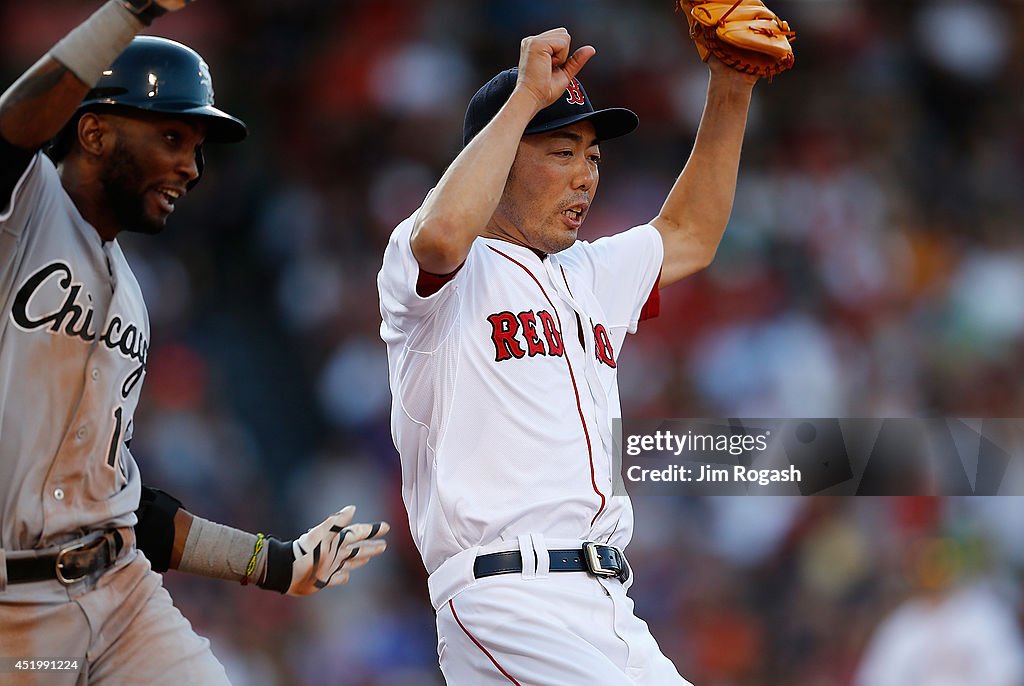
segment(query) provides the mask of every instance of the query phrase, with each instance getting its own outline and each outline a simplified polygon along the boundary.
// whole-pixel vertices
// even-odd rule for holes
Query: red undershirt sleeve
[[[661,274],[659,274],[655,281],[651,292],[641,310],[639,320],[642,321],[658,317],[660,313],[660,282]]]
[[[438,292],[441,288],[455,277],[465,263],[463,263],[453,271],[444,275],[439,275],[428,272],[420,268],[416,285],[416,292],[421,297],[426,298]]]

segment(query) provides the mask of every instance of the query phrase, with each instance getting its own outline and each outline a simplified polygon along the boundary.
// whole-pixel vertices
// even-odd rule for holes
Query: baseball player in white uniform
[[[478,91],[467,108],[463,149],[418,210],[392,233],[378,281],[393,400],[391,430],[402,460],[404,497],[414,538],[429,574],[429,591],[437,616],[440,666],[449,684],[593,684],[605,686],[687,684],[660,650],[626,593],[633,576],[622,552],[631,538],[634,520],[628,497],[613,494],[612,420],[620,416],[615,363],[626,334],[658,311],[658,290],[707,266],[714,256],[731,210],[748,107],[756,78],[733,71],[712,58],[706,106],[691,156],[656,217],[648,223],[591,243],[576,239],[598,187],[601,142],[631,132],[638,120],[628,109],[595,110],[576,76],[595,51],[590,45],[571,51],[568,31],[557,28],[522,41],[518,68],[499,73]]]
[[[227,684],[223,668],[173,605],[146,555],[160,571],[171,567],[300,596],[347,581],[349,572],[384,550],[385,523],[350,525],[354,508],[345,508],[292,542],[235,530],[191,515],[172,496],[144,487],[128,446],[149,352],[149,323],[142,292],[115,238],[123,230],[157,233],[202,172],[204,142],[236,142],[247,135],[243,123],[214,107],[211,74],[200,56],[178,42],[135,34],[160,14],[183,7],[185,0],[110,0],[56,46],[0,97],[0,682],[7,684]],[[39,150],[53,138],[48,157]]]

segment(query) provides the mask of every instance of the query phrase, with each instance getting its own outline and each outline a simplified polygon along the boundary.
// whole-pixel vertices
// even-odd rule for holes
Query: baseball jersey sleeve
[[[51,162],[40,151],[29,157],[26,164],[24,160],[9,160],[13,166],[12,177],[16,179],[12,186],[0,188],[3,193],[0,197],[0,226],[4,232],[10,233],[15,230],[10,226],[16,204],[25,204],[32,205],[39,200],[44,182],[43,177],[45,173],[43,160],[47,161],[52,174],[56,177],[56,170]]]
[[[6,211],[14,189],[34,158],[36,151],[27,150],[16,147],[0,136],[0,213]]]
[[[471,258],[467,258],[466,262],[454,277],[443,282],[427,296],[417,293],[417,284],[421,276],[420,267],[412,251],[411,235],[417,213],[415,213],[397,227],[393,233],[384,254],[383,266],[378,275],[378,286],[382,316],[385,323],[409,336],[425,321],[431,321],[435,326],[430,327],[435,335],[443,335],[443,328],[436,325],[448,315],[454,316],[460,276],[467,271]]]
[[[658,297],[656,286],[661,272],[664,250],[660,233],[652,225],[641,225],[615,235],[601,238],[591,243],[581,241],[559,255],[559,259],[572,267],[577,276],[588,283],[600,302],[608,318],[607,324],[611,327],[627,329],[630,334],[635,332],[645,309],[650,313],[649,301]]]
[[[19,242],[32,214],[32,208],[37,208],[44,199],[47,172],[56,177],[56,171],[52,164],[40,153],[36,153],[18,180],[9,196],[0,199],[3,208],[0,212],[0,297],[10,293],[13,285],[10,281],[14,276],[13,266]],[[59,178],[55,181],[59,189]]]

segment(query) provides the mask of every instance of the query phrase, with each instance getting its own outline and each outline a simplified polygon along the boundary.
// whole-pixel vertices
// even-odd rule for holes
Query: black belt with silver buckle
[[[578,549],[569,549],[549,550],[549,571],[554,572],[577,572],[584,571],[599,577],[617,578],[622,582],[628,581],[630,570],[623,553],[615,547],[588,542]],[[521,551],[516,550],[482,555],[477,557],[474,563],[474,576],[478,579],[490,576],[513,573],[521,573],[523,569]]]
[[[56,580],[65,585],[73,584],[113,565],[124,548],[124,539],[117,529],[103,532],[96,532],[62,546],[52,552],[44,552],[28,557],[6,558],[7,583],[12,584],[52,580]]]

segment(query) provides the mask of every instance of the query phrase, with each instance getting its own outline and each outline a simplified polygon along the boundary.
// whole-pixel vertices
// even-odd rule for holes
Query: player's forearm
[[[517,90],[489,124],[474,138],[449,167],[422,207],[412,233],[412,250],[420,266],[426,271],[437,274],[447,274],[458,268],[466,258],[476,237],[484,232],[499,202],[524,129],[539,108],[530,95]]]
[[[16,147],[28,150],[38,149],[56,135],[73,113],[88,91],[87,87],[62,65],[51,58],[44,57],[5,92],[0,100],[0,137]]]
[[[173,527],[174,533],[168,568],[175,569],[179,568],[191,528],[193,517],[187,510],[179,509],[174,513],[173,522]]]
[[[264,587],[263,581],[271,576],[279,579],[282,569],[289,577],[278,590],[285,591],[290,580],[292,558],[290,544],[284,545],[279,541],[243,531],[195,516],[179,505],[170,513],[171,507],[165,507],[159,515],[151,512],[149,517],[140,517],[140,523],[136,528],[139,546],[151,561],[155,570],[161,572],[171,569],[202,576],[246,583],[252,582]],[[164,533],[158,536],[152,533],[161,519]],[[268,574],[268,568],[277,566],[278,574]],[[284,546],[286,561],[278,560]],[[270,561],[270,555],[275,555],[274,561]],[[168,522],[173,533],[168,532]]]
[[[181,508],[175,515],[175,530],[174,545],[171,557],[171,568],[187,573],[230,581],[259,583],[265,578],[267,566],[268,538],[192,515]],[[289,575],[291,559],[287,563]]]
[[[387,549],[384,538],[390,528],[387,522],[351,523],[356,508],[350,505],[335,513],[293,541],[284,541],[261,534],[254,534],[198,517],[185,510],[180,501],[161,490],[143,486],[135,529],[137,545],[150,561],[155,571],[162,572],[172,569],[207,577],[255,584],[261,588],[296,596],[312,594],[321,589],[346,583],[350,573]]]
[[[0,135],[11,144],[24,149],[37,149],[53,138],[71,117],[92,85],[99,79],[102,70],[111,64],[144,25],[121,1],[110,0],[62,39],[0,97]]]
[[[753,80],[743,75],[723,72],[711,76],[707,100],[692,153],[653,224],[662,234],[665,246],[665,257],[661,285],[665,286],[708,266],[714,257],[731,213],[735,193],[741,149],[752,90]]]

